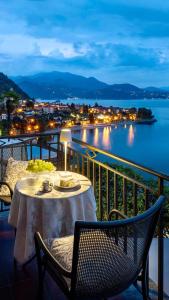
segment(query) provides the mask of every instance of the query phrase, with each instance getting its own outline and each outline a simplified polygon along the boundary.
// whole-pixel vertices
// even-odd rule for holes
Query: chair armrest
[[[0,182],[0,187],[3,185],[7,186],[10,192],[10,193],[11,199],[13,195],[13,191],[7,182],[1,181]]]
[[[123,219],[127,219],[128,217],[124,214],[116,209],[112,209],[110,213],[109,212],[108,220],[111,221],[111,220],[112,215],[116,214],[114,215],[119,216]]]

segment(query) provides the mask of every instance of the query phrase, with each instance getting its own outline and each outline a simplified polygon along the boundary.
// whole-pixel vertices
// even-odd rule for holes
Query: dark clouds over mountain
[[[92,76],[109,83],[113,82],[117,83],[129,81],[139,86],[168,86],[169,62],[169,38],[168,34],[169,30],[169,1],[151,0],[147,1],[143,0],[132,0],[128,1],[124,0],[103,0],[99,1],[95,0],[71,0],[59,1],[51,0],[17,1],[1,1],[0,6],[0,69],[7,74],[11,75],[30,74],[45,71],[45,72],[57,70],[67,71],[89,77]]]

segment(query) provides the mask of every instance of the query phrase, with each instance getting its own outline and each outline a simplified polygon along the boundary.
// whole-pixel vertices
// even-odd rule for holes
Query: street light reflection
[[[135,134],[134,135],[134,130],[133,125],[131,125],[129,126],[128,137],[128,145],[131,146],[133,145]]]

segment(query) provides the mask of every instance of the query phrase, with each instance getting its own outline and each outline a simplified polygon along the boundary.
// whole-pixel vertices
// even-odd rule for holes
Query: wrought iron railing
[[[169,176],[155,171],[113,154],[95,147],[86,143],[73,138],[73,143],[69,150],[69,169],[85,175],[92,181],[98,206],[98,218],[101,220],[107,219],[109,213],[112,208],[123,210],[124,213],[129,216],[136,215],[140,212],[149,208],[159,195],[164,194],[168,197],[167,192],[168,192]],[[168,238],[169,209],[160,217],[157,234],[158,242],[158,295],[158,299],[164,299],[164,279],[163,277],[164,271],[163,267],[164,263],[164,233]],[[130,167],[133,171],[126,174],[127,169],[126,166]],[[105,161],[105,157],[110,159]],[[139,175],[141,171],[143,175]],[[142,203],[142,207],[140,207],[140,203]],[[61,146],[63,153],[63,146]]]
[[[9,157],[13,157],[14,159],[21,160],[39,159],[50,160],[55,164],[57,164],[58,158],[59,135],[59,134],[39,133],[31,135],[30,134],[13,136],[4,136],[0,138],[0,178],[2,181],[4,174],[5,170],[7,161]]]
[[[160,173],[108,152],[97,148],[86,143],[73,138],[73,142],[68,149],[68,169],[82,174],[86,176],[92,181],[97,203],[97,213],[98,219],[103,220],[107,219],[108,214],[112,208],[121,209],[127,216],[133,216],[147,209],[157,198],[161,194],[165,194],[168,190],[169,184],[169,176]],[[59,143],[59,133],[42,133],[44,134],[23,135],[12,137],[7,136],[1,137],[0,154],[0,174],[2,179],[4,172],[7,159],[11,156],[17,159],[26,160],[38,158],[52,161],[56,165],[58,169],[62,169],[64,165],[64,146]],[[163,277],[164,253],[164,247],[163,236],[168,234],[168,211],[162,215],[160,220],[157,234],[158,240],[158,287],[157,296],[159,300],[164,299],[164,291],[163,287],[164,283]],[[13,141],[11,144],[11,138]]]

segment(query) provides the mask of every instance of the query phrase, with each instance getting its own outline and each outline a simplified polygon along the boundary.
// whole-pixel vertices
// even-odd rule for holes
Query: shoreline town
[[[98,104],[97,102],[93,105],[69,103],[66,104],[59,101],[52,102],[46,101],[42,101],[42,102],[29,99],[20,99],[16,101],[16,94],[11,92],[9,97],[7,94],[1,102],[0,111],[0,129],[1,135],[9,134],[13,136],[20,134],[29,134],[40,132],[44,132],[55,129],[56,130],[64,127],[69,128],[76,129],[100,127],[121,123],[127,124],[131,124],[135,123],[140,124],[153,124],[156,120],[151,110],[143,107],[141,108],[124,108],[111,106],[107,107]]]

